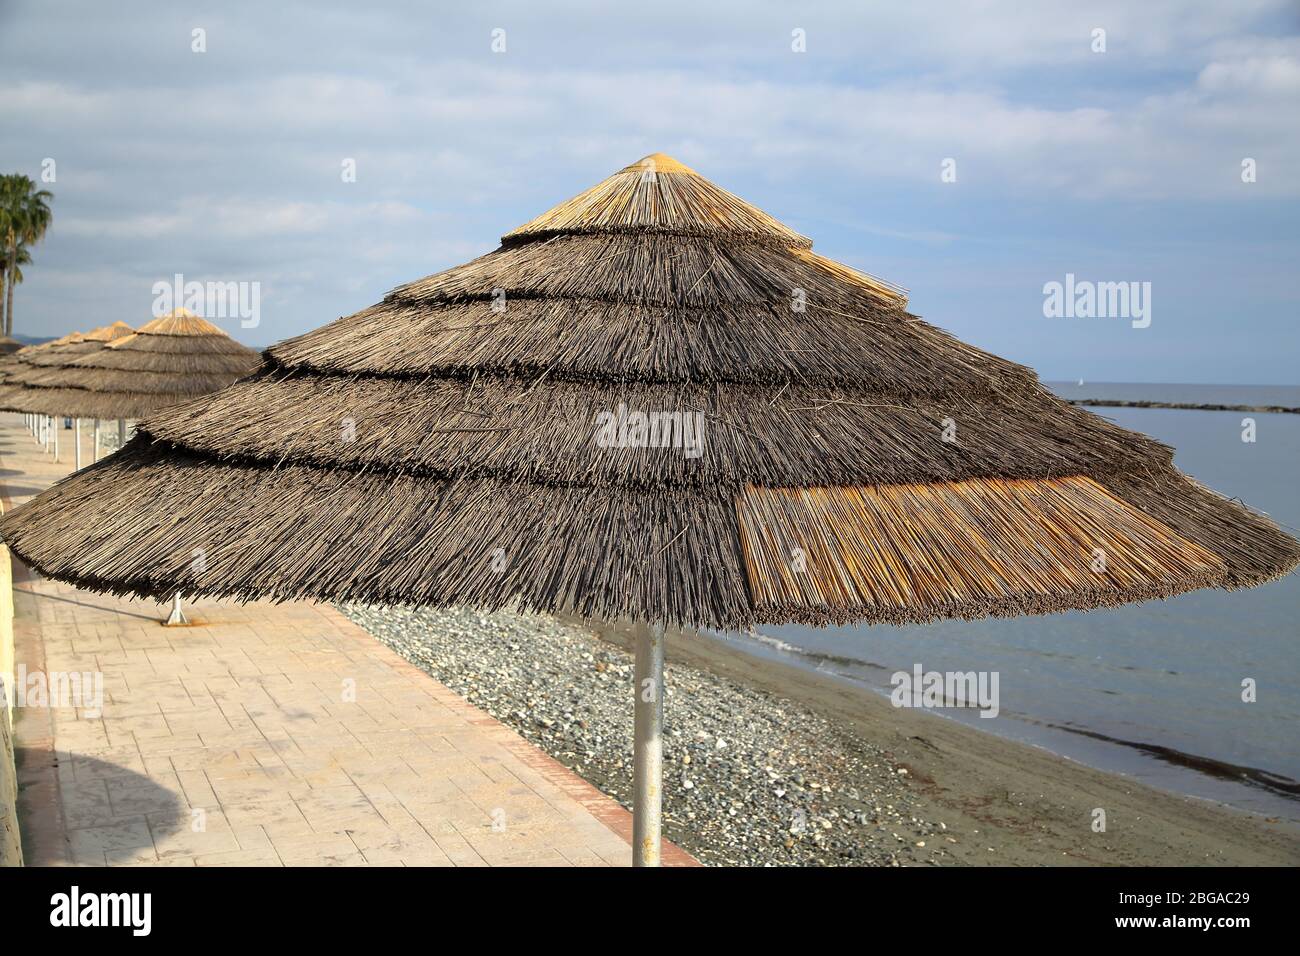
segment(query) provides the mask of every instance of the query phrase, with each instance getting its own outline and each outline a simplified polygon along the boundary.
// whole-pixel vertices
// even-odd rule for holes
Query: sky
[[[1300,0],[880,4],[657,0],[652,4],[217,2],[0,2],[0,170],[53,176],[54,222],[16,294],[16,333],[45,337],[120,320],[139,326],[151,316],[157,281],[258,283],[260,324],[219,321],[236,339],[261,347],[363,309],[394,287],[493,250],[502,234],[650,152],[664,151],[813,239],[817,251],[908,288],[913,312],[973,344],[1035,368],[1045,380],[1300,384]],[[1045,285],[1129,282],[1149,291],[1149,319],[1044,315]]]

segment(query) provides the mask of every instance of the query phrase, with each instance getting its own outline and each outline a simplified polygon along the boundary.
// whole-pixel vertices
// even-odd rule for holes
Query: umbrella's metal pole
[[[59,462],[60,446],[59,439],[62,426],[62,416],[55,416],[52,420],[53,442],[53,452],[55,464]]]
[[[662,624],[638,626],[635,660],[633,835],[633,866],[660,866],[662,792],[662,745],[664,630]]]
[[[125,419],[118,419],[118,448],[121,449],[124,445],[126,441],[126,423]]]
[[[101,423],[99,418],[93,419],[93,440],[92,463],[97,462],[100,448],[100,433]]]
[[[183,612],[181,603],[182,597],[179,591],[173,595],[171,612],[164,626],[177,626],[189,624]]]
[[[81,441],[81,421],[80,417],[75,417],[73,421],[74,423],[74,434],[73,438],[74,444],[74,466],[75,470],[80,470],[82,466]]]

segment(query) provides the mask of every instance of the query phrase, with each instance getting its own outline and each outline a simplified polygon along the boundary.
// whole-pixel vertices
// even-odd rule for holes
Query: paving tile
[[[74,861],[79,864],[102,865],[105,858],[110,865],[116,863],[157,860],[157,856],[147,821],[143,817],[112,824],[69,830],[68,835]]]

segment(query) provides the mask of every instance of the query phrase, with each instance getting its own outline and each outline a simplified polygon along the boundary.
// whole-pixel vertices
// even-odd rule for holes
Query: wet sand
[[[1288,821],[1254,815],[1229,807],[1157,790],[1119,775],[1095,770],[1032,746],[985,733],[925,711],[894,708],[886,697],[823,675],[754,657],[704,636],[674,632],[668,634],[668,659],[719,675],[810,709],[849,732],[883,749],[904,769],[923,817],[947,822],[946,861],[974,865],[1300,865],[1300,826]],[[628,635],[606,627],[600,636],[627,648]],[[1095,808],[1106,810],[1106,833],[1092,832]]]

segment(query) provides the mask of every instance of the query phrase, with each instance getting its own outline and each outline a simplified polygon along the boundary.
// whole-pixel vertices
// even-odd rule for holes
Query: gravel
[[[669,662],[665,682],[665,836],[709,865],[906,865],[944,862],[946,829],[943,822],[920,820],[906,769],[897,765],[888,753],[800,705],[704,671]],[[388,608],[347,605],[341,610],[376,638],[620,802],[630,808],[633,675],[632,656],[587,628],[545,616],[472,611]]]

